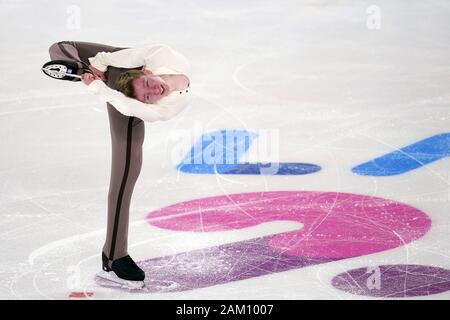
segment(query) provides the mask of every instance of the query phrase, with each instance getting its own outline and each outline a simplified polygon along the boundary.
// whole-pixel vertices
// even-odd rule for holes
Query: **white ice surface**
[[[443,0],[417,1],[330,1],[259,1],[217,1],[195,0],[171,1],[69,1],[1,0],[0,5],[0,137],[0,299],[67,299],[71,291],[92,290],[96,299],[120,298],[147,299],[247,299],[348,299],[361,298],[340,291],[330,286],[330,279],[342,271],[367,265],[400,263],[423,264],[450,268],[450,182],[449,159],[443,159],[427,166],[395,177],[366,177],[353,174],[350,170],[353,166],[434,134],[450,131],[450,2]],[[185,54],[192,61],[194,101],[190,108],[169,122],[146,124],[143,167],[132,199],[130,237],[130,251],[137,260],[213,245],[227,234],[189,234],[189,244],[183,234],[150,226],[143,220],[149,211],[182,201],[227,193],[285,190],[314,190],[352,192],[397,200],[421,209],[431,217],[433,226],[426,236],[407,246],[386,252],[181,293],[133,295],[97,286],[92,280],[100,268],[100,249],[103,243],[110,168],[110,131],[105,106],[88,94],[82,84],[53,80],[41,74],[40,66],[49,60],[47,47],[60,40],[90,41],[120,46],[135,46],[164,42]],[[173,159],[171,135],[181,132],[192,134],[196,125],[206,132],[221,129],[277,129],[280,136],[279,161],[310,162],[324,167],[319,173],[302,176],[276,177],[190,175],[176,172]],[[233,241],[296,228],[288,223],[275,222],[253,228],[251,237],[245,229],[233,234]],[[375,3],[380,9],[381,29],[369,29],[367,8]],[[76,3],[80,9],[80,29],[71,29],[70,6]],[[450,299],[450,291],[429,298]]]

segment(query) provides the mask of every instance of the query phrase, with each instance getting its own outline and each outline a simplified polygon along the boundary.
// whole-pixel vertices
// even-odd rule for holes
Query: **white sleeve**
[[[97,95],[103,101],[111,103],[119,112],[127,116],[132,116],[137,117],[147,122],[154,122],[159,120],[164,121],[171,119],[185,108],[190,102],[190,94],[177,96],[175,92],[162,99],[156,104],[146,104],[132,98],[127,97],[122,93],[108,87],[100,80],[94,80],[88,87],[88,91]]]
[[[108,66],[112,66],[122,68],[134,68],[144,66],[152,71],[162,66],[170,66],[172,69],[181,73],[190,73],[190,66],[188,60],[182,55],[168,46],[164,45],[159,45],[150,47],[123,49],[115,52],[100,52],[96,54],[97,55],[88,59],[91,65],[101,71],[105,72]]]
[[[118,51],[112,52],[98,52],[95,56],[88,59],[92,66],[96,68],[101,71],[106,71],[108,66],[112,66],[122,68],[134,68],[146,65],[145,64],[145,59],[153,54],[161,48],[161,46],[154,46],[150,47],[136,48],[123,49]]]

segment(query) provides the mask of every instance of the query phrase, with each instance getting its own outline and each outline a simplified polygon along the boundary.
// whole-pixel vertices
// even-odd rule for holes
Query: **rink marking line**
[[[39,91],[35,90],[28,90],[26,96],[12,97],[6,97],[0,98],[0,103],[15,102],[25,100],[44,98],[52,98],[59,97],[74,96],[85,95],[86,92],[72,92],[65,90],[60,90],[59,92],[55,90],[51,90],[51,91],[47,93],[43,93]]]
[[[62,246],[78,241],[92,237],[104,234],[106,231],[106,227],[98,230],[82,234],[72,236],[54,241],[47,244],[34,250],[30,253],[28,257],[28,261],[29,265],[33,266],[35,264],[35,260],[39,257],[53,250],[58,247]],[[133,226],[143,225],[148,223],[146,219],[142,219],[144,220],[139,220],[129,224]]]
[[[402,149],[395,146],[382,140],[374,138],[371,136],[365,134],[359,133],[358,134],[360,135],[382,144],[387,147],[391,148],[392,152],[387,154],[389,155],[395,152],[405,153]],[[422,168],[423,168],[428,171],[434,176],[445,183],[445,185],[450,186],[450,183],[444,178],[435,171],[428,166],[424,164],[422,164],[422,165],[415,169],[404,172],[403,173],[416,170]],[[379,176],[374,176],[366,175],[366,177],[370,177],[375,178]],[[416,143],[419,143],[424,140],[420,140],[420,141]],[[406,156],[411,157],[407,153]],[[368,162],[370,162],[376,160],[374,159],[372,160]],[[435,137],[437,135],[435,135],[431,137]],[[439,160],[441,160],[446,157],[444,157]],[[399,176],[401,174],[399,174],[395,176]],[[353,168],[356,168],[360,165],[357,166]],[[389,177],[393,177],[391,176],[386,176]],[[415,161],[417,161],[416,158]]]
[[[400,175],[423,167],[434,162],[441,160],[450,156],[450,148],[448,148],[450,137],[450,132],[444,132],[427,137],[409,144],[400,148],[391,146],[382,141],[378,141],[394,150],[384,154],[373,159],[358,165],[352,168],[352,172],[364,176],[391,176]]]
[[[57,167],[67,167],[67,161],[61,160],[60,161],[56,161],[31,165],[17,166],[13,168],[11,168],[0,170],[0,175],[4,175],[17,171],[32,170],[45,168],[45,169]],[[74,161],[77,160],[77,165],[80,164],[91,164],[93,159],[92,155],[78,155],[75,157],[70,158]]]
[[[37,271],[34,272],[33,278],[32,280],[33,286],[38,293],[39,294],[49,300],[52,300],[52,298],[40,290],[38,286],[36,280],[37,282],[37,276],[41,274],[43,270],[46,266],[45,264],[42,264]]]
[[[65,104],[47,107],[37,108],[18,110],[4,112],[0,112],[0,116],[5,116],[18,114],[32,112],[44,111],[58,109],[64,109],[75,108],[92,105],[95,103],[89,102],[87,103],[82,103],[69,105]]]

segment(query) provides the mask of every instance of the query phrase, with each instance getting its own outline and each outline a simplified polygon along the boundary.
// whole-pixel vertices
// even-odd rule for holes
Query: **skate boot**
[[[73,61],[65,60],[53,60],[48,62],[43,65],[42,70],[46,75],[54,79],[74,81],[81,81],[81,74],[86,73],[92,73],[89,68],[78,63]]]
[[[110,268],[108,263],[109,261],[108,257],[102,252],[103,271],[98,274],[98,276],[104,279],[108,280],[112,282],[118,286],[123,288],[134,289],[139,289],[144,287],[145,274],[143,270],[139,268],[129,255],[113,261]]]

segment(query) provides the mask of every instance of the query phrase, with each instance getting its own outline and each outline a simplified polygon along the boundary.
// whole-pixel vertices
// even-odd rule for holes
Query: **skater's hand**
[[[101,80],[106,81],[106,78],[103,72],[97,69],[91,65],[89,65],[89,68],[93,74],[96,78]]]
[[[96,78],[93,74],[87,73],[85,73],[81,75],[83,83],[87,85],[90,85],[91,82],[97,79]]]

